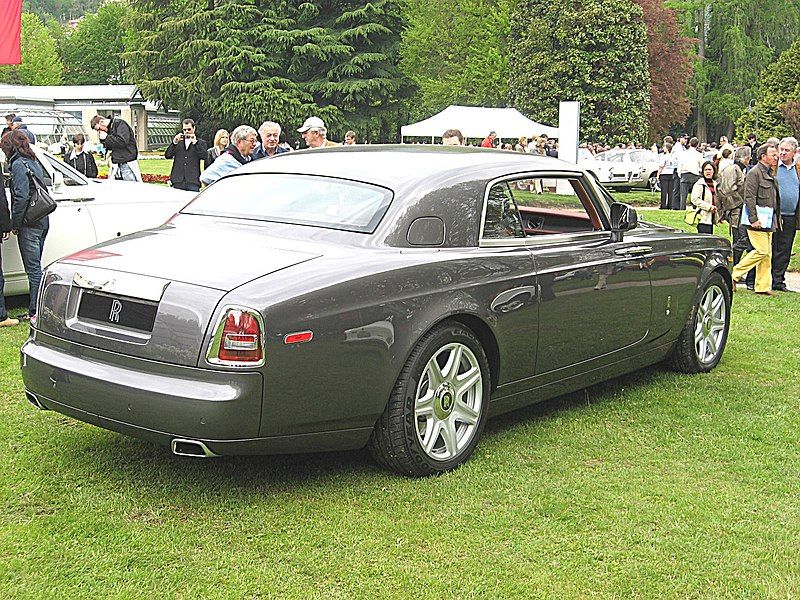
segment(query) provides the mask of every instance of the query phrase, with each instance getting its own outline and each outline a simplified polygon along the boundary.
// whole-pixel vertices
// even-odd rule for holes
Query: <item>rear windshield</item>
[[[320,227],[363,233],[372,233],[385,213],[392,199],[392,192],[385,188],[357,182],[326,177],[270,173],[233,175],[219,180],[209,187],[180,212],[187,214],[232,217]]]

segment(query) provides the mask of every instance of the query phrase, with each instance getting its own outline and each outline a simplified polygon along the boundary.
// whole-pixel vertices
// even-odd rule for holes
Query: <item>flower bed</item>
[[[143,182],[148,183],[154,183],[158,184],[167,185],[169,180],[169,176],[167,175],[158,174],[142,173],[142,178]],[[98,179],[108,179],[108,173],[98,175]]]

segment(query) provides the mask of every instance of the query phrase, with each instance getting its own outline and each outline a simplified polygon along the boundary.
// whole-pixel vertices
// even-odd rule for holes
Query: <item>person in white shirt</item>
[[[673,202],[672,194],[673,186],[673,178],[677,157],[672,151],[674,145],[670,142],[665,142],[663,146],[663,153],[659,154],[659,169],[658,173],[660,188],[660,209],[670,209]]]
[[[678,160],[678,173],[680,180],[680,191],[677,203],[671,207],[675,210],[685,210],[686,206],[686,201],[694,185],[701,178],[701,165],[704,159],[702,154],[698,151],[699,141],[697,137],[692,137],[689,141],[689,147],[680,154]]]
[[[687,134],[683,134],[678,137],[678,140],[673,147],[673,151],[675,154],[679,154],[685,150],[687,146],[689,137]]]

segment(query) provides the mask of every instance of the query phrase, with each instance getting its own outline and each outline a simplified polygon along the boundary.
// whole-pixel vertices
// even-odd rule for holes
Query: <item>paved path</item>
[[[797,292],[800,292],[800,273],[796,272],[787,272],[785,275],[785,281],[788,288]]]

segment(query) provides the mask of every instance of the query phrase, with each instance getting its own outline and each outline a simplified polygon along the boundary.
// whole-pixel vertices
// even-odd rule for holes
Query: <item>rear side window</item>
[[[525,236],[519,212],[513,196],[506,181],[492,185],[487,196],[486,209],[482,237],[486,239],[519,238]]]
[[[363,233],[373,233],[389,206],[393,196],[390,190],[378,186],[334,178],[274,173],[258,173],[227,176],[214,183],[183,209],[182,213],[258,220],[319,227]]]

